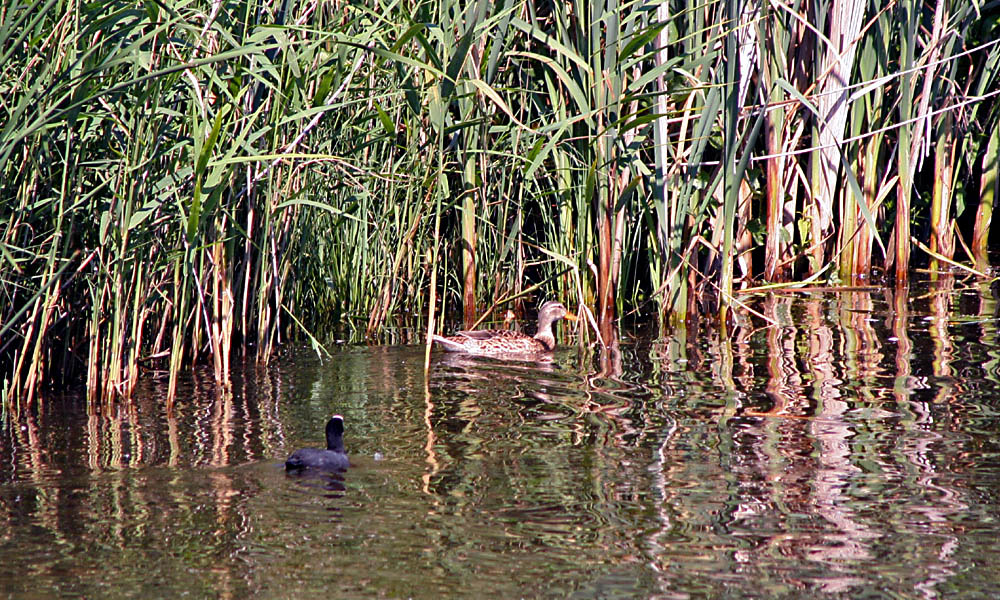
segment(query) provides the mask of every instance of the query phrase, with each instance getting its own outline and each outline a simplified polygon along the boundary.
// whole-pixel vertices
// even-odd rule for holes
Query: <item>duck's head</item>
[[[560,319],[565,319],[575,321],[579,318],[576,315],[568,311],[564,305],[557,301],[547,301],[540,307],[538,315],[538,323],[540,331],[550,327],[552,323]]]
[[[344,427],[344,418],[340,415],[334,415],[328,422],[326,426],[326,430],[327,450],[342,452],[344,451],[343,439]]]

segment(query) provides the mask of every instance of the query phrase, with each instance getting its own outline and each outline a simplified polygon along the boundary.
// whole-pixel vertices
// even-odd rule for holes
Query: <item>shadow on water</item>
[[[9,597],[180,595],[232,597],[582,597],[988,597],[1000,591],[1000,440],[996,302],[988,288],[944,281],[901,296],[890,291],[774,294],[758,301],[725,340],[715,331],[682,331],[661,339],[640,330],[625,332],[614,351],[601,355],[563,345],[548,363],[532,363],[436,354],[425,380],[422,347],[344,348],[324,362],[305,350],[289,351],[272,370],[237,373],[230,391],[217,393],[205,373],[187,379],[172,412],[165,409],[163,382],[150,378],[132,403],[96,410],[77,397],[48,397],[32,413],[5,414],[0,439],[0,592]],[[352,468],[343,474],[286,475],[282,462],[294,448],[321,445],[324,423],[333,414],[344,414]]]

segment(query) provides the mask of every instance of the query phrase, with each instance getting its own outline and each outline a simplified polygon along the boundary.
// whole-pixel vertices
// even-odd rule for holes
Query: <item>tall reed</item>
[[[486,312],[510,306],[523,315],[547,295],[594,313],[592,337],[610,343],[619,318],[654,316],[667,325],[738,303],[739,289],[760,281],[869,281],[891,268],[899,284],[907,282],[914,232],[929,231],[931,253],[947,257],[963,211],[975,207],[973,253],[983,261],[996,187],[999,50],[995,2],[874,3],[861,0],[797,0],[787,3],[611,0],[603,3],[458,0],[272,3],[183,0],[138,5],[116,1],[34,0],[0,8],[0,352],[4,395],[13,406],[30,406],[41,388],[85,382],[94,403],[130,394],[142,372],[163,372],[174,387],[181,370],[204,362],[223,386],[235,360],[267,361],[279,343],[301,336],[320,349],[331,339],[413,342],[434,314],[433,327],[469,326]]]

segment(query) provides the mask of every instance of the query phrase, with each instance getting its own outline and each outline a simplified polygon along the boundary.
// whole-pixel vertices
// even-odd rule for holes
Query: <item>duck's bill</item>
[[[572,321],[576,321],[578,320],[578,316],[572,313],[568,312],[564,315],[565,320],[566,319]]]

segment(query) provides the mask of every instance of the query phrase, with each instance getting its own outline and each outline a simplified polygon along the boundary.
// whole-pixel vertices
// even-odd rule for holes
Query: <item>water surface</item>
[[[422,347],[342,348],[323,361],[306,349],[290,350],[268,370],[243,369],[229,391],[217,391],[207,373],[192,373],[172,410],[166,410],[164,382],[149,376],[133,403],[93,408],[76,395],[50,395],[36,409],[4,413],[0,440],[0,593],[8,597],[435,598],[443,597],[732,598],[824,597],[981,598],[1000,595],[1000,435],[996,301],[984,287],[948,281],[898,296],[889,292],[779,294],[760,301],[728,331],[690,330],[661,338],[641,328],[624,332],[617,352],[602,355],[567,343],[548,364],[476,360],[435,353],[429,377],[424,376]],[[354,467],[342,477],[288,477],[281,462],[296,447],[321,445],[325,421],[334,413],[344,414]]]

